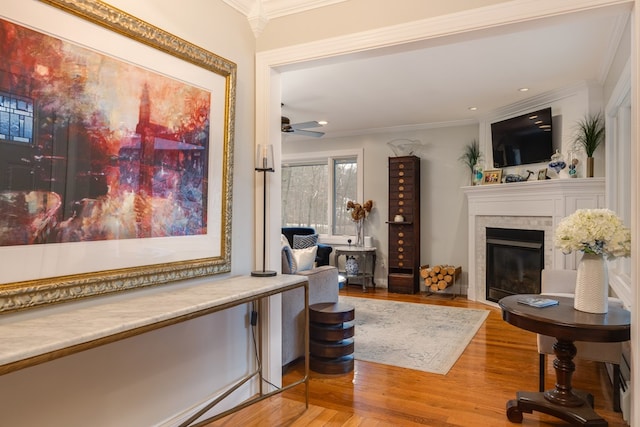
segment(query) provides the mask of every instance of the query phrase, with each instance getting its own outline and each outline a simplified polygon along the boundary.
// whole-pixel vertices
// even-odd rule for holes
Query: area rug
[[[489,314],[488,310],[460,308],[352,297],[340,296],[340,302],[355,306],[355,350],[354,355],[356,360],[374,362],[445,375],[456,362]]]

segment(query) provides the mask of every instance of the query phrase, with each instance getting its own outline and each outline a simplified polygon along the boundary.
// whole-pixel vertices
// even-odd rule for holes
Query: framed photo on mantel
[[[543,168],[538,171],[538,180],[546,180],[547,176],[547,168]]]
[[[502,174],[502,170],[500,169],[494,169],[492,170],[485,170],[484,173],[483,181],[483,185],[496,184],[502,183],[501,182]]]

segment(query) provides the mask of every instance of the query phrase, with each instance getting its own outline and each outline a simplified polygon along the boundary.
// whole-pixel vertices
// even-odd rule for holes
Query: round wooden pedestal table
[[[309,306],[310,334],[310,370],[325,374],[342,374],[352,371],[354,367],[353,353],[354,349],[354,326],[355,310],[353,306],[341,303],[319,303]]]
[[[609,424],[593,410],[593,397],[589,392],[572,389],[572,377],[576,367],[572,360],[576,355],[575,341],[600,342],[621,342],[630,340],[630,312],[621,308],[610,308],[607,314],[594,314],[575,310],[573,298],[554,296],[549,298],[558,300],[558,305],[542,308],[538,308],[519,303],[519,299],[540,295],[513,295],[500,299],[499,304],[502,310],[503,320],[519,328],[539,334],[555,337],[557,341],[554,346],[556,378],[555,388],[542,392],[517,391],[516,398],[507,402],[506,409],[508,419],[515,423],[523,423],[523,413],[542,412],[556,417],[575,425],[595,427],[605,427]]]

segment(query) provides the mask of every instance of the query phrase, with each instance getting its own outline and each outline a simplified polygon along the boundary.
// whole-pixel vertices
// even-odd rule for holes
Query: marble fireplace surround
[[[468,288],[467,293],[468,299],[496,306],[496,304],[486,299],[485,281],[486,267],[486,227],[493,227],[544,231],[544,268],[575,268],[575,255],[565,255],[553,246],[553,231],[561,219],[578,209],[589,208],[603,208],[605,204],[605,178],[577,178],[575,179],[558,179],[463,187],[468,203]]]

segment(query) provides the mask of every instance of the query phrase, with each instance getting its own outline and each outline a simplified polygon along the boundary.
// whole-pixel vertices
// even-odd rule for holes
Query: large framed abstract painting
[[[236,73],[235,64],[113,7],[96,0],[41,0],[6,4],[0,12],[0,238],[0,313],[221,273],[230,272],[231,199]]]

